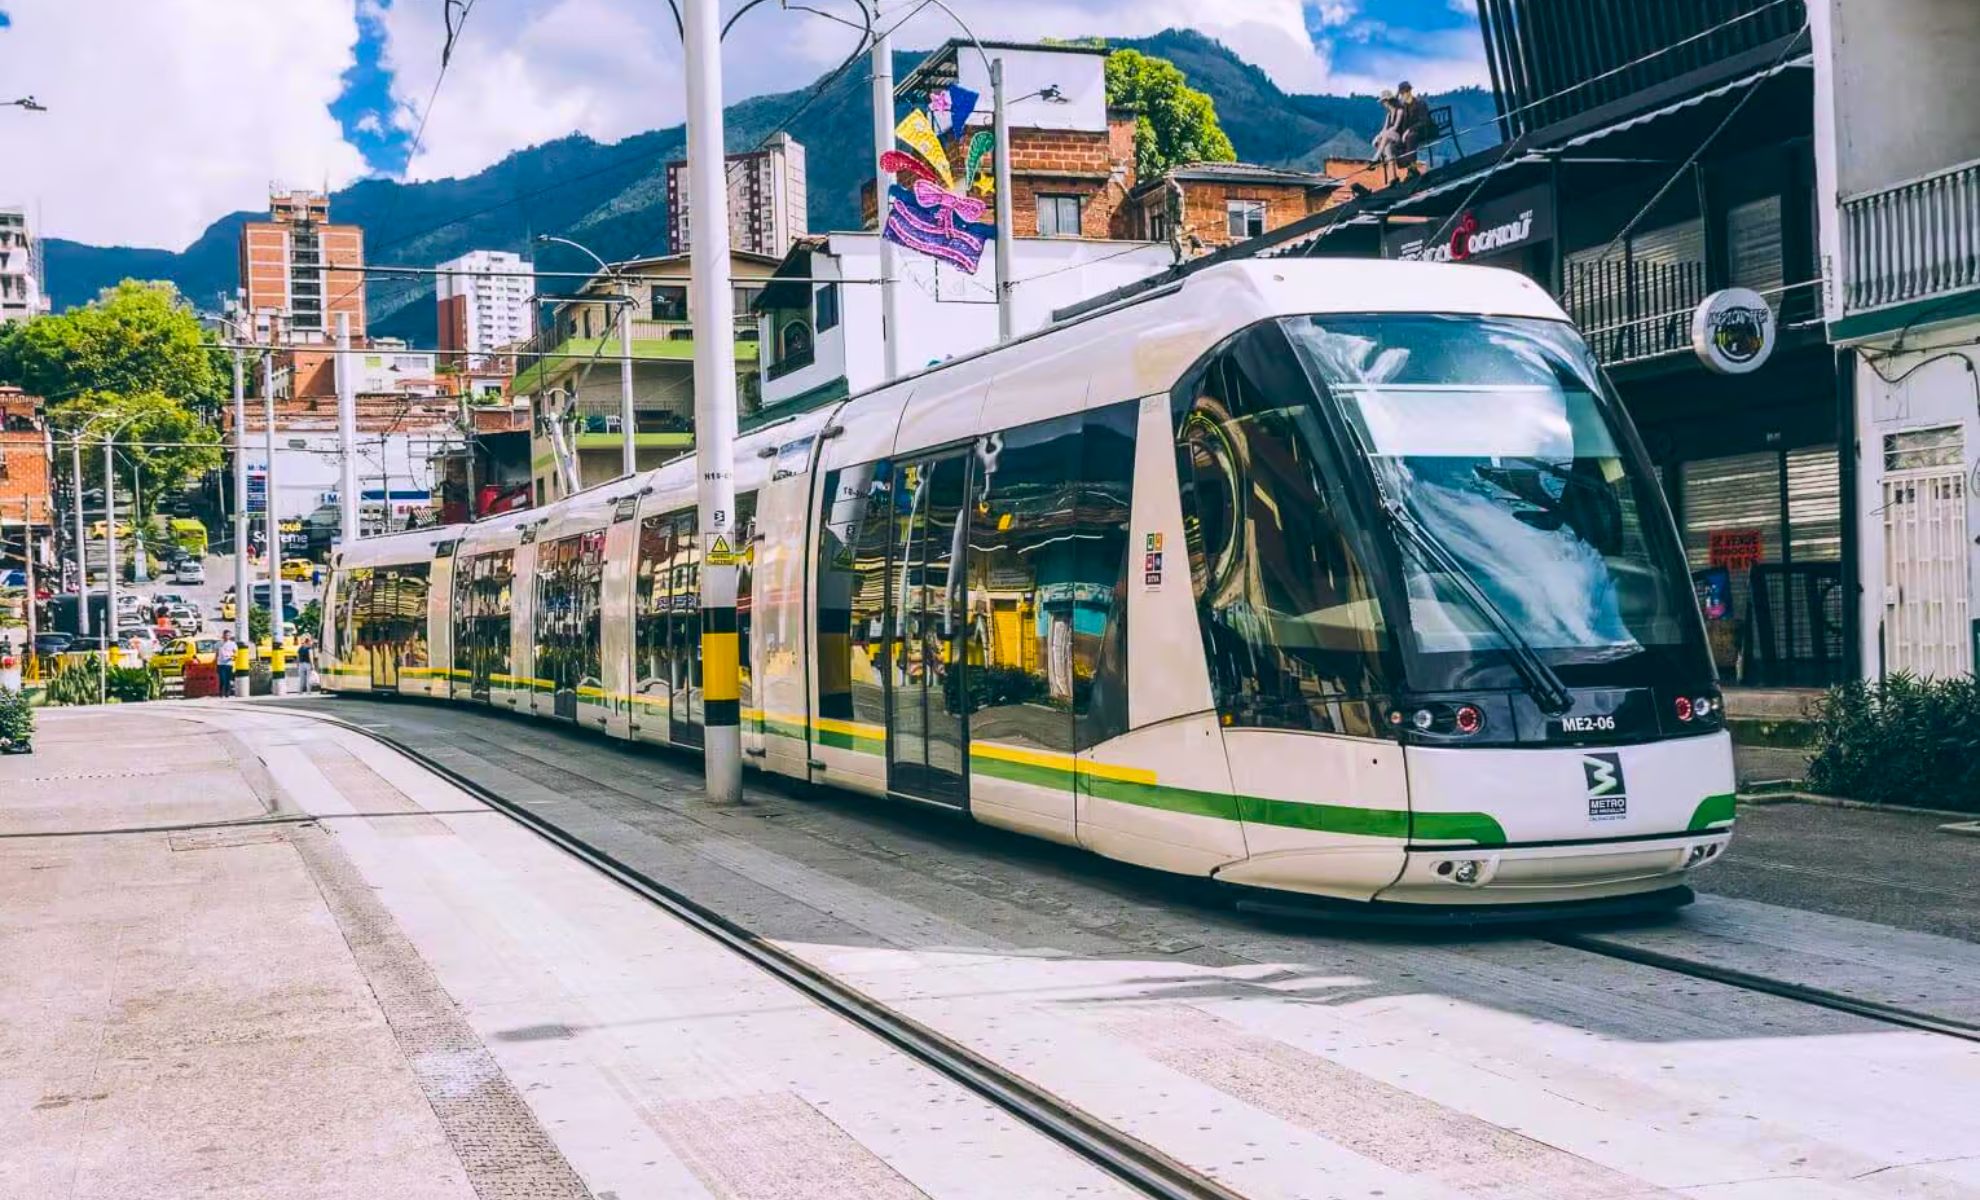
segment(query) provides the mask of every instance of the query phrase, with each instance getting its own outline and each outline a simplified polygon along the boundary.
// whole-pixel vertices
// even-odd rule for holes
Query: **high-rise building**
[[[239,239],[239,266],[245,312],[256,315],[271,310],[281,313],[279,331],[287,342],[314,343],[335,339],[338,314],[349,314],[352,337],[363,337],[365,326],[363,231],[358,226],[330,224],[328,196],[308,191],[271,192],[269,219],[245,223]]]
[[[808,233],[805,154],[803,145],[779,131],[760,150],[727,156],[726,164],[731,250],[781,258],[796,239]],[[690,252],[691,229],[687,192],[687,161],[677,160],[666,165],[670,247],[675,255]]]
[[[440,265],[436,282],[439,348],[446,360],[472,373],[492,372],[513,373],[513,360],[500,357],[496,352],[526,337],[530,331],[528,300],[531,293],[530,263],[517,254],[503,251],[474,250]]]
[[[31,319],[47,311],[48,301],[43,292],[41,276],[41,255],[24,210],[18,207],[0,208],[0,323]]]

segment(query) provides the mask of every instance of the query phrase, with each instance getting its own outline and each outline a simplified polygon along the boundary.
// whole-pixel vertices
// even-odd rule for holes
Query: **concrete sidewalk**
[[[0,759],[0,1195],[12,1197],[452,1197],[586,1194],[519,1101],[509,1114],[528,1122],[510,1144],[533,1153],[493,1166],[461,1152],[421,1083],[382,996],[420,994],[424,969],[416,956],[390,954],[390,928],[370,928],[374,955],[358,939],[377,903],[341,862],[325,831],[275,808],[261,763],[230,734],[175,719],[161,706],[42,712],[35,755]],[[461,1034],[467,1027],[443,1005],[428,1017],[435,1030]]]

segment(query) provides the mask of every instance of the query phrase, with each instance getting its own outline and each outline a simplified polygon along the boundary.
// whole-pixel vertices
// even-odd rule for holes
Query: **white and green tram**
[[[1721,853],[1734,823],[1732,755],[1688,570],[1664,498],[1636,435],[1581,339],[1547,293],[1519,274],[1475,267],[1335,260],[1219,264],[1131,300],[743,436],[736,453],[745,762],[767,773],[964,812],[972,819],[1166,871],[1421,914],[1433,908],[1528,905],[1607,908],[1682,901],[1687,872]],[[528,512],[358,542],[333,561],[323,650],[325,687],[479,703],[662,745],[698,747],[703,731],[694,466],[689,457]]]

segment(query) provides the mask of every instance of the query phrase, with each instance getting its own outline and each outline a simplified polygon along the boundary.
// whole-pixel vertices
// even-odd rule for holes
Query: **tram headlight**
[[[1687,723],[1693,720],[1695,715],[1694,703],[1691,698],[1679,695],[1674,702],[1675,714],[1678,721]]]
[[[1459,733],[1468,735],[1477,733],[1484,725],[1483,711],[1474,705],[1464,704],[1457,707],[1454,716],[1454,724]]]
[[[1419,730],[1427,732],[1433,729],[1436,721],[1435,714],[1428,708],[1421,708],[1416,710],[1411,719],[1414,726]]]
[[[1716,697],[1706,694],[1695,698],[1692,702],[1693,711],[1698,719],[1708,719],[1718,711],[1719,705]]]

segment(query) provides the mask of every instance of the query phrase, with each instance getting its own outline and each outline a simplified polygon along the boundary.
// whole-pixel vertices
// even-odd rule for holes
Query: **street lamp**
[[[621,392],[622,476],[632,476],[636,470],[635,422],[633,396],[633,343],[632,320],[633,297],[630,282],[618,270],[589,248],[571,239],[541,233],[535,240],[540,244],[554,243],[569,246],[585,254],[597,262],[602,272],[619,283],[622,301],[621,311],[618,315],[621,349]]]
[[[231,351],[233,372],[234,474],[234,528],[233,539],[236,653],[234,688],[237,696],[248,696],[250,689],[249,673],[240,669],[240,659],[250,644],[248,611],[250,587],[246,548],[250,536],[247,503],[244,354],[241,343],[254,340],[251,336],[243,334],[238,308],[229,305],[233,316],[218,319],[232,331],[234,345]]]
[[[17,99],[0,103],[0,107],[19,107],[27,111],[36,112],[48,112],[47,108],[36,100],[34,96],[30,95]]]

